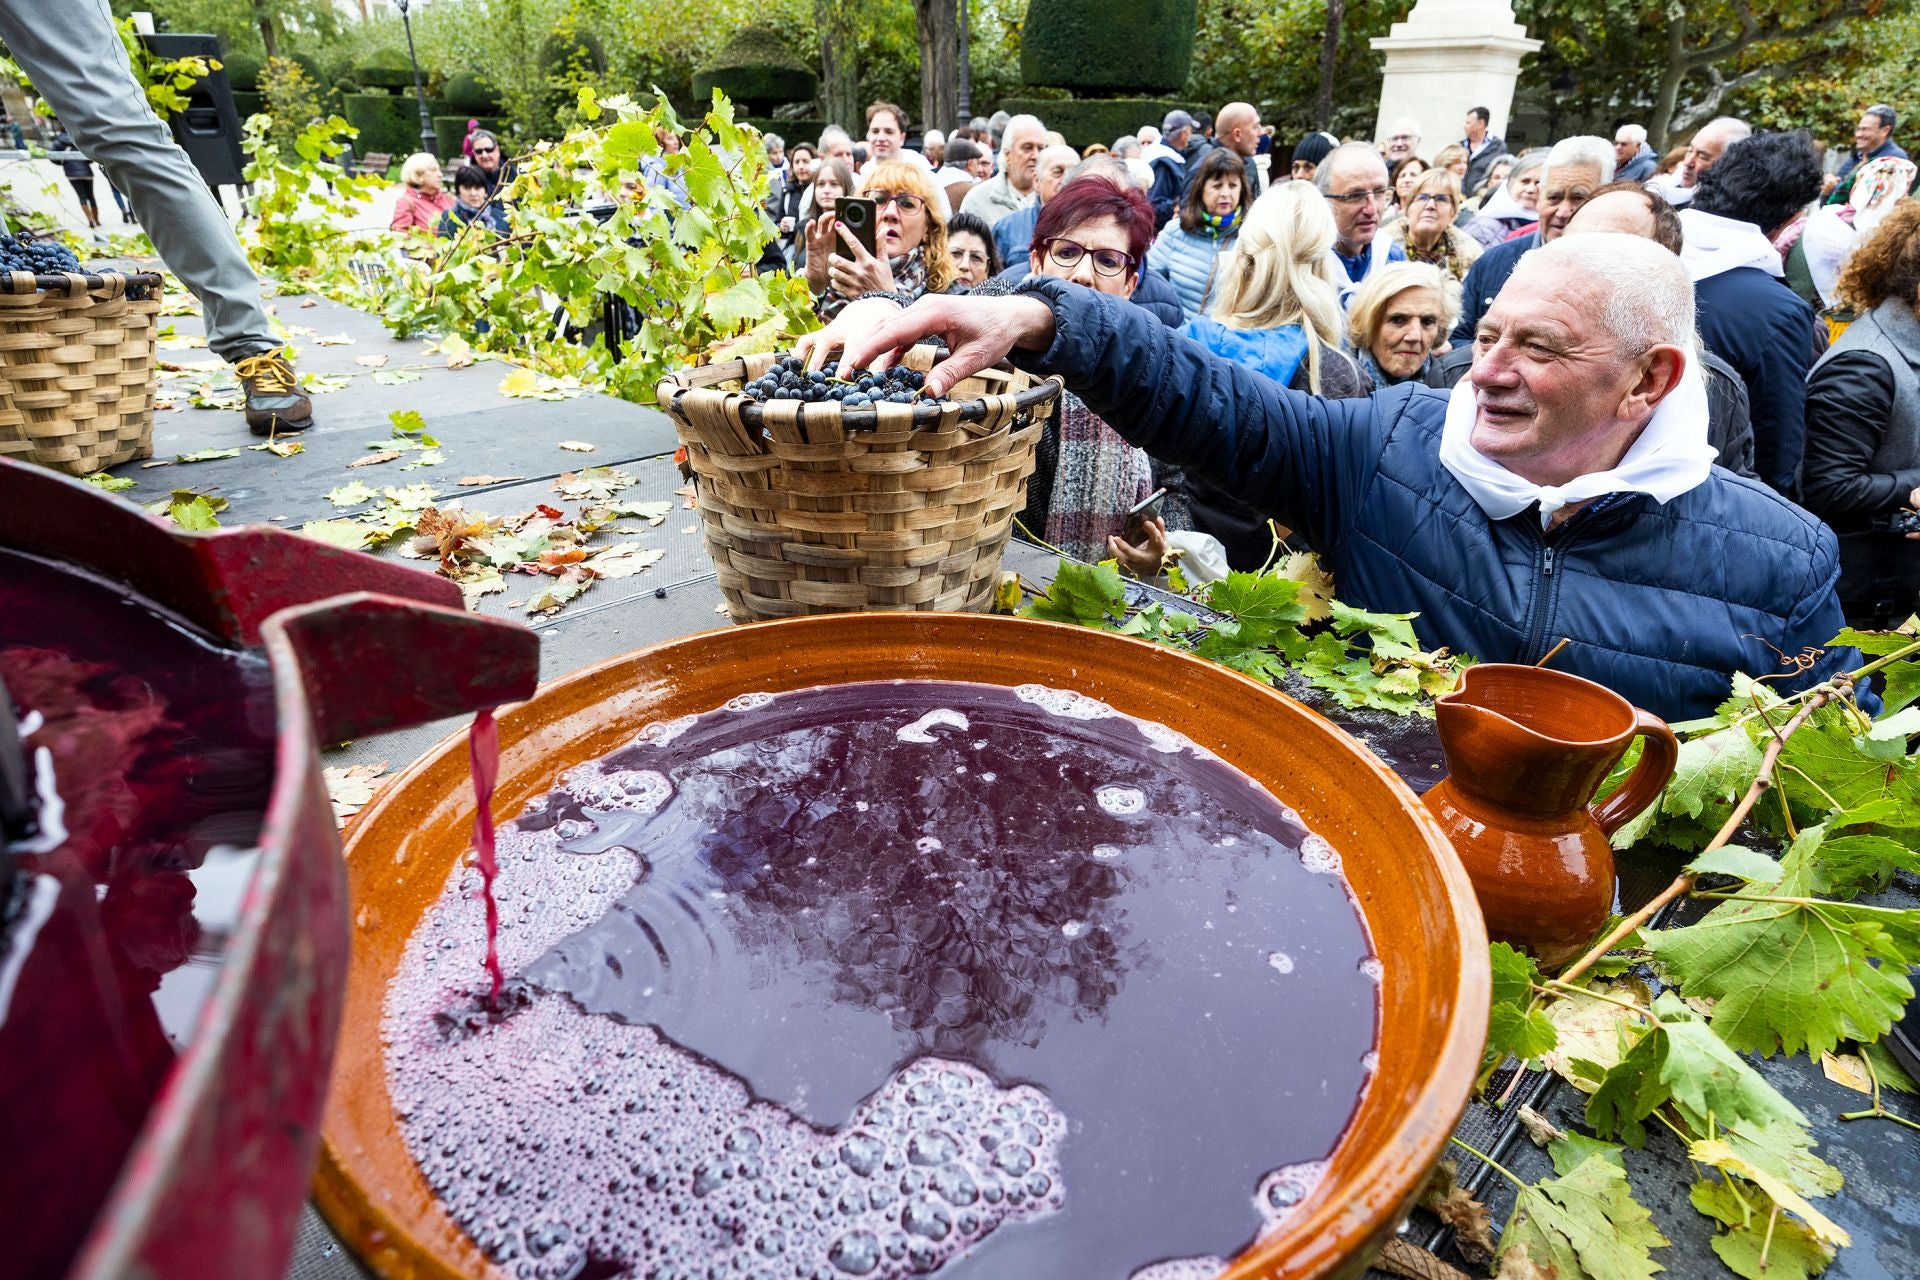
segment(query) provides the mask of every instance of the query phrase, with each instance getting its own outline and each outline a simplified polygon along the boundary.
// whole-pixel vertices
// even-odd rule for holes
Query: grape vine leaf
[[[1539,1058],[1542,1065],[1589,1094],[1599,1082],[1629,1052],[1640,1029],[1651,1016],[1646,1011],[1653,997],[1643,982],[1630,978],[1609,984],[1594,981],[1585,988],[1601,998],[1587,998],[1563,991],[1543,1011],[1557,1033],[1554,1047]],[[1622,1005],[1638,1006],[1638,1015]]]
[[[1124,582],[1112,562],[1090,565],[1062,559],[1056,576],[1045,594],[1037,597],[1020,612],[1023,617],[1102,627],[1125,617],[1126,597]]]
[[[1725,1179],[1718,1181],[1701,1180],[1692,1185],[1689,1198],[1697,1211],[1729,1228],[1715,1235],[1710,1244],[1724,1264],[1744,1280],[1807,1280],[1824,1272],[1834,1256],[1803,1223],[1789,1217],[1776,1217],[1774,1206],[1750,1187],[1747,1200]]]
[[[1524,1060],[1536,1058],[1553,1048],[1558,1037],[1545,1011],[1533,1007],[1534,984],[1541,978],[1533,958],[1505,943],[1491,943],[1492,994],[1487,1041],[1483,1058],[1483,1075],[1510,1056]]]
[[[214,514],[218,508],[206,495],[190,494],[183,497],[177,494],[166,506],[166,514],[175,525],[187,530],[204,531],[216,529],[220,526]],[[226,506],[225,500],[220,500],[220,507]]]
[[[1815,858],[1826,833],[1824,827],[1810,827],[1795,840],[1782,864],[1780,881],[1765,895],[1748,894],[1722,903],[1694,926],[1645,932],[1643,942],[1669,977],[1691,995],[1716,1001],[1711,1024],[1730,1047],[1742,1051],[1822,1054],[1844,1039],[1877,1040],[1901,1014],[1914,993],[1905,972],[1920,961],[1920,910],[1897,910],[1810,898],[1816,877]]]
[[[331,519],[305,522],[300,528],[299,533],[339,547],[357,550],[366,545],[370,530],[368,525],[352,519]]]
[[[1783,767],[1776,780],[1803,826],[1812,826],[1837,809],[1852,810],[1876,801],[1891,801],[1895,805],[1881,823],[1880,833],[1920,846],[1920,757],[1906,755],[1904,740],[1880,740],[1856,735],[1844,711],[1823,709],[1790,738],[1780,757]]]
[[[1294,627],[1305,618],[1308,609],[1298,601],[1301,583],[1268,575],[1235,572],[1212,584],[1206,602],[1209,607],[1232,618],[1237,625],[1237,636],[1248,645],[1270,644],[1280,635],[1282,628]]]
[[[1714,875],[1734,877],[1751,884],[1768,885],[1777,883],[1781,874],[1780,864],[1764,853],[1734,845],[1727,845],[1697,856],[1685,869],[1696,875]]]
[[[1897,869],[1920,874],[1920,853],[1888,837],[1874,834],[1849,834],[1825,841],[1819,850],[1814,872],[1814,889],[1823,894],[1851,897],[1862,891],[1876,891],[1886,888]]]
[[[377,490],[361,481],[356,480],[332,489],[322,496],[332,505],[341,508],[356,506],[373,500],[378,494]]]
[[[1521,1189],[1502,1237],[1502,1253],[1523,1248],[1537,1267],[1550,1268],[1562,1280],[1648,1280],[1664,1268],[1651,1258],[1651,1249],[1670,1243],[1652,1222],[1650,1213],[1633,1199],[1624,1168],[1598,1153],[1582,1161],[1568,1173]]]
[[[1719,1128],[1748,1124],[1806,1126],[1806,1116],[1761,1077],[1676,995],[1664,991],[1652,1003],[1653,1020],[1623,1059],[1607,1073],[1587,1104],[1587,1122],[1603,1135],[1617,1134],[1637,1147],[1645,1138],[1641,1122],[1671,1099],[1685,1114],[1707,1118]]]
[[[103,471],[97,471],[83,478],[89,484],[109,492],[122,492],[135,487],[136,481],[129,477],[117,477]]]
[[[1721,1138],[1696,1140],[1688,1146],[1688,1157],[1698,1163],[1707,1165],[1754,1183],[1780,1207],[1800,1219],[1818,1242],[1838,1249],[1851,1245],[1851,1237],[1845,1230],[1817,1210],[1790,1185],[1767,1169],[1748,1160]]]

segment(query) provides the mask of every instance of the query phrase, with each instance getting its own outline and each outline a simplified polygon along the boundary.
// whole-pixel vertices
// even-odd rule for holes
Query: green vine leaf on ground
[[[1645,932],[1642,941],[1668,976],[1692,996],[1714,1000],[1711,1028],[1733,1049],[1770,1055],[1781,1050],[1817,1057],[1847,1039],[1876,1041],[1901,1014],[1914,993],[1905,972],[1920,962],[1920,911],[1865,906],[1811,898],[1818,877],[1817,858],[1826,830],[1815,826],[1801,833],[1781,865],[1781,878],[1763,894],[1748,891],[1722,903],[1694,926]]]
[[[1049,590],[1021,610],[1022,617],[1095,626],[1120,621],[1127,611],[1124,581],[1112,562],[1090,565],[1063,559]]]
[[[1835,1256],[1801,1221],[1779,1214],[1768,1198],[1750,1185],[1743,1195],[1728,1179],[1696,1181],[1690,1190],[1690,1200],[1695,1209],[1729,1229],[1714,1236],[1710,1245],[1726,1266],[1744,1280],[1807,1280],[1824,1272]]]
[[[1534,1007],[1534,987],[1542,979],[1533,958],[1505,943],[1493,943],[1490,950],[1492,981],[1489,1034],[1483,1057],[1483,1075],[1510,1056],[1524,1061],[1540,1057],[1554,1048],[1558,1038],[1554,1026],[1544,1011]]]
[[[1652,1259],[1651,1250],[1670,1243],[1654,1224],[1648,1211],[1634,1200],[1623,1166],[1605,1154],[1591,1154],[1564,1174],[1521,1189],[1502,1237],[1502,1255],[1523,1249],[1536,1268],[1549,1268],[1562,1280],[1649,1280],[1664,1267]]]
[[[1817,1210],[1788,1183],[1769,1170],[1747,1159],[1722,1139],[1706,1139],[1690,1143],[1687,1153],[1691,1159],[1755,1184],[1782,1209],[1795,1215],[1819,1242],[1837,1249],[1851,1245],[1851,1237],[1846,1231]]]
[[[1645,1140],[1642,1122],[1670,1100],[1682,1108],[1682,1113],[1708,1118],[1719,1127],[1784,1125],[1806,1127],[1806,1117],[1725,1044],[1717,1034],[1674,994],[1664,991],[1652,1002],[1652,1021],[1617,1065],[1608,1071],[1588,1102],[1586,1120],[1602,1135],[1616,1134],[1637,1147]]]

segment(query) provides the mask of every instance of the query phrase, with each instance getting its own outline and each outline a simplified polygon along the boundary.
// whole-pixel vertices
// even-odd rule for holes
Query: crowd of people
[[[1829,154],[1806,132],[1761,132],[1732,117],[1713,120],[1664,157],[1640,124],[1511,151],[1482,108],[1468,113],[1459,138],[1429,149],[1412,121],[1393,125],[1379,141],[1310,134],[1284,153],[1249,104],[1171,114],[1131,135],[1076,151],[1033,116],[983,118],[912,148],[904,110],[874,103],[864,145],[833,129],[813,147],[768,146],[783,157],[772,205],[789,260],[813,282],[828,335],[808,346],[854,345],[891,310],[932,295],[965,295],[998,274],[1026,302],[1046,355],[1013,353],[1066,376],[1068,394],[1044,433],[1021,527],[1065,552],[1152,576],[1177,559],[1190,580],[1269,563],[1277,534],[1331,556],[1345,591],[1371,607],[1424,611],[1442,642],[1494,659],[1572,634],[1589,668],[1655,684],[1664,707],[1689,701],[1675,672],[1622,675],[1640,664],[1703,665],[1710,650],[1762,638],[1780,655],[1823,644],[1841,624],[1897,625],[1920,607],[1920,212],[1892,108],[1863,113],[1850,152]],[[1407,537],[1445,540],[1429,523],[1377,530],[1395,503],[1366,484],[1270,475],[1286,451],[1309,476],[1346,446],[1378,446],[1372,474],[1392,471],[1457,526],[1478,502],[1473,554],[1415,551]],[[1509,469],[1501,441],[1542,432],[1554,396],[1604,421],[1613,449],[1569,442],[1553,464]],[[867,253],[832,215],[848,194],[875,200],[883,251]],[[912,307],[915,329],[957,339],[980,313],[943,302]],[[1624,578],[1664,620],[1599,617],[1622,602],[1586,578]],[[1640,369],[1611,406],[1596,388],[1596,369],[1626,360]],[[1510,545],[1498,528],[1527,508],[1536,513],[1533,537]],[[1163,488],[1162,521],[1129,525],[1129,512]],[[1724,643],[1681,632],[1709,626],[1746,635]],[[1483,553],[1499,562],[1477,583],[1470,562]],[[1257,416],[1260,438],[1233,430]]]

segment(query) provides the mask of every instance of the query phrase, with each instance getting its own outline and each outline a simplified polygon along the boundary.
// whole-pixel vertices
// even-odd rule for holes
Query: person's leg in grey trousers
[[[230,363],[281,349],[262,308],[259,284],[226,217],[192,163],[151,109],[133,72],[105,0],[0,0],[0,36],[85,155],[96,162],[127,199],[165,264],[201,301],[210,349]],[[290,366],[284,377],[269,369],[263,379],[247,376],[250,423],[262,404],[287,427],[304,426],[312,411],[292,384]],[[259,380],[267,394],[256,403]]]

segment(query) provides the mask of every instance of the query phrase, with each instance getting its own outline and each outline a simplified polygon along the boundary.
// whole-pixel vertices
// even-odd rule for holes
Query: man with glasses
[[[312,427],[312,407],[262,307],[258,282],[224,212],[190,160],[153,112],[104,0],[70,4],[44,0],[12,0],[0,5],[0,39],[71,135],[75,148],[101,167],[111,185],[124,194],[165,264],[201,302],[209,349],[232,364],[245,393],[244,418],[254,435],[297,432]]]
[[[1550,149],[1543,172],[1537,206],[1538,226],[1534,233],[1492,246],[1472,265],[1463,283],[1461,314],[1450,335],[1455,345],[1472,341],[1476,328],[1525,254],[1560,238],[1574,214],[1595,191],[1612,181],[1615,170],[1614,144],[1598,136],[1584,135],[1563,139]]]
[[[1332,207],[1336,228],[1335,256],[1344,270],[1347,282],[1342,288],[1343,303],[1379,263],[1407,260],[1399,242],[1378,236],[1382,217],[1392,197],[1385,164],[1374,147],[1364,143],[1347,143],[1331,150],[1316,168],[1314,183]]]
[[[1027,256],[1032,236],[1042,208],[1058,191],[1066,179],[1067,172],[1079,163],[1079,155],[1071,146],[1048,146],[1041,153],[1036,166],[1034,187],[1036,198],[1033,203],[1001,220],[992,230],[1003,262],[1023,261]]]
[[[1034,197],[1034,180],[1040,153],[1046,146],[1044,124],[1035,116],[1023,114],[1008,119],[1002,136],[1001,172],[982,182],[968,193],[961,208],[991,226],[1028,204]]]
[[[503,197],[502,188],[511,184],[514,175],[512,166],[505,162],[501,144],[497,136],[486,130],[478,130],[472,136],[474,165],[487,177],[489,196],[497,202]]]
[[[1416,154],[1422,138],[1418,122],[1409,117],[1402,117],[1393,123],[1382,148],[1386,166],[1389,170],[1403,160]]]

